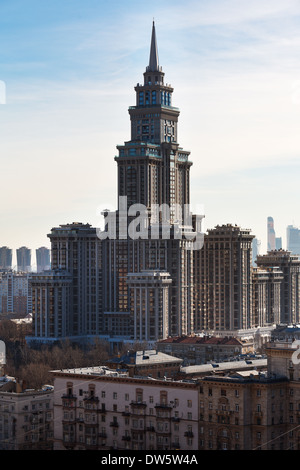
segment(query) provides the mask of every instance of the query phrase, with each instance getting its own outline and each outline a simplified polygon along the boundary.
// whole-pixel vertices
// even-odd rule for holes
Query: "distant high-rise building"
[[[274,223],[273,217],[268,217],[267,222],[267,247],[268,251],[274,250],[276,249],[276,245]]]
[[[37,273],[38,272],[39,273],[50,269],[50,250],[45,247],[41,247],[36,250]]]
[[[0,247],[0,269],[3,270],[8,270],[12,269],[12,249],[11,249],[6,246],[2,246],[4,247]]]
[[[280,237],[276,237],[275,240],[275,249],[278,250],[282,249],[282,238]]]
[[[256,238],[254,238],[252,242],[252,265],[255,266],[256,266],[256,259],[259,254],[260,254],[261,242],[261,241]]]
[[[13,271],[1,273],[0,278],[0,313],[13,313],[25,316],[32,311],[32,303],[31,288],[29,280],[30,275],[26,273],[17,273]]]
[[[22,247],[21,247],[16,250],[17,254],[17,270],[23,272],[30,272],[31,270],[31,250],[24,246]]]
[[[294,254],[300,255],[300,229],[295,227],[291,225],[290,224],[287,228],[287,250],[293,253]]]

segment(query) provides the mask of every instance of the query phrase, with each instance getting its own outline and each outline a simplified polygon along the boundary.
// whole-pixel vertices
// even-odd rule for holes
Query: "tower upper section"
[[[136,95],[136,105],[129,108],[129,112],[131,119],[131,140],[159,144],[163,142],[177,143],[177,125],[179,113],[178,108],[172,107],[172,98],[173,88],[168,84],[164,84],[164,73],[159,63],[158,51],[155,26],[153,21],[149,61],[149,63],[144,73],[144,84],[139,84],[135,87]]]
[[[153,204],[167,204],[171,209],[170,219],[172,223],[180,218],[180,214],[175,211],[174,206],[179,205],[183,208],[185,204],[189,204],[189,169],[192,164],[189,160],[189,152],[179,147],[178,140],[177,126],[179,114],[179,109],[172,106],[172,98],[173,88],[164,82],[164,73],[159,63],[155,26],[153,21],[152,30],[149,62],[144,73],[144,83],[135,85],[136,97],[135,106],[129,106],[129,112],[131,123],[131,139],[123,144],[117,146],[119,153],[115,158],[118,164],[118,196],[126,196],[128,207],[137,203],[144,204],[149,210]]]

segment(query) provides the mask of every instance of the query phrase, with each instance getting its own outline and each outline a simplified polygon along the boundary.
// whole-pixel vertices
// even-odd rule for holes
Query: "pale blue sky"
[[[233,223],[252,230],[266,248],[266,221],[268,216],[274,216],[276,235],[285,238],[286,225],[300,226],[299,200],[300,114],[300,4],[298,0],[199,0],[173,1],[169,3],[153,0],[149,2],[131,0],[87,1],[69,0],[43,2],[36,0],[0,0],[0,80],[6,84],[6,104],[0,104],[1,211],[0,246],[7,245],[14,249],[25,244],[32,249],[49,244],[47,234],[53,226],[74,221],[88,222],[100,226],[99,210],[116,206],[116,146],[130,139],[128,106],[135,104],[134,86],[143,79],[143,73],[148,62],[152,22],[155,17],[160,63],[166,75],[166,81],[175,87],[173,104],[180,108],[179,141],[182,147],[191,151],[192,168],[191,179],[192,206],[204,205],[206,229],[224,223]]]

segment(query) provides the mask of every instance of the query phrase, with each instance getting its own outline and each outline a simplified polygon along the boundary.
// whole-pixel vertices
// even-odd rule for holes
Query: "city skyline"
[[[287,225],[300,225],[294,202],[300,197],[297,185],[299,146],[297,131],[300,113],[299,5],[295,1],[253,2],[250,6],[243,2],[231,1],[199,2],[189,1],[183,6],[177,1],[172,3],[172,12],[158,2],[152,2],[152,12],[147,6],[136,2],[98,2],[90,0],[83,6],[78,2],[60,4],[56,1],[43,6],[32,0],[26,6],[18,1],[2,5],[0,40],[2,44],[0,80],[6,84],[6,104],[0,104],[3,192],[8,196],[2,204],[1,244],[14,248],[25,245],[33,249],[48,244],[47,236],[53,226],[78,221],[98,227],[101,222],[100,212],[106,207],[117,208],[116,171],[113,158],[117,151],[115,146],[128,137],[128,107],[134,104],[133,86],[140,80],[140,70],[145,67],[149,51],[150,26],[154,16],[159,40],[159,58],[175,89],[174,103],[181,111],[180,143],[191,152],[191,159],[194,163],[191,179],[191,200],[205,208],[204,230],[211,229],[218,224],[231,223],[249,229],[262,243],[261,252],[266,252],[267,238],[266,222],[269,215],[275,219],[277,235],[282,236],[284,247]]]

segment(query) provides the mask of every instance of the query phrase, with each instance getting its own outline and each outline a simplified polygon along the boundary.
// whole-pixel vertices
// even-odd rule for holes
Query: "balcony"
[[[116,421],[112,421],[111,423],[110,421],[110,426],[113,427],[119,427],[119,423]]]
[[[216,409],[216,414],[220,416],[230,416],[232,413],[233,415],[233,411],[227,410],[218,409],[217,411]]]
[[[61,398],[64,400],[77,400],[77,397],[75,395],[71,394],[63,394]]]
[[[100,413],[106,413],[107,411],[105,407],[103,405],[101,408],[97,409],[97,412]]]
[[[139,401],[139,400],[137,401],[131,401],[130,405],[136,407],[134,406],[145,407],[147,406],[147,402],[143,401]]]
[[[155,432],[155,430],[154,426],[148,426],[146,429],[147,432]]]
[[[194,433],[191,431],[186,431],[184,434],[185,437],[189,437],[190,438],[194,437]]]
[[[88,396],[90,397],[86,397],[82,400],[86,403],[86,402],[93,403],[97,403],[99,402],[99,398],[95,396]]]
[[[131,436],[127,435],[123,435],[122,437],[122,441],[130,441],[131,440]]]
[[[173,408],[173,404],[169,403],[156,403],[155,408],[171,409]]]

